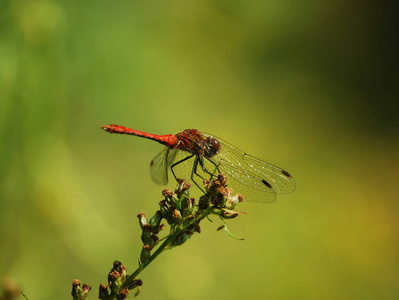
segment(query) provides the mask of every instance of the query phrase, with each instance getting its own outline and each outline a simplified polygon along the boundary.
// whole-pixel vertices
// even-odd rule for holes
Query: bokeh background
[[[11,279],[32,299],[70,299],[71,281],[76,278],[94,287],[90,299],[96,299],[98,283],[104,283],[114,260],[121,260],[133,273],[141,249],[140,232],[136,216],[141,211],[154,214],[163,188],[151,183],[148,164],[163,147],[155,142],[128,136],[108,135],[99,126],[114,123],[158,134],[176,133],[189,127],[213,133],[254,156],[284,168],[296,178],[297,188],[293,194],[280,195],[274,204],[243,203],[240,208],[249,214],[228,222],[229,230],[246,241],[238,241],[215,229],[221,225],[219,219],[202,223],[202,234],[197,234],[183,246],[163,254],[139,276],[144,282],[140,299],[397,299],[399,295],[398,147],[398,96],[397,55],[394,10],[383,2],[361,1],[232,1],[222,0],[190,1],[99,1],[1,0],[0,8],[0,275]]]

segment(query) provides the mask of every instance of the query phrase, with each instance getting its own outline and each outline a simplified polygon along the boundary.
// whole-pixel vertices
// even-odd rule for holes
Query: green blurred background
[[[94,287],[90,299],[96,299],[98,283],[104,283],[114,260],[121,260],[133,273],[141,249],[140,232],[136,216],[141,211],[154,214],[163,188],[151,183],[148,165],[163,146],[148,140],[104,133],[99,126],[114,123],[158,134],[176,133],[187,128],[194,128],[220,136],[248,153],[286,169],[297,180],[297,190],[292,194],[279,196],[274,204],[243,203],[240,208],[249,214],[228,222],[229,230],[246,241],[237,241],[216,230],[221,221],[204,222],[201,234],[197,234],[183,246],[162,254],[140,277],[145,282],[139,299],[314,299],[397,299],[399,295],[399,233],[397,180],[398,176],[398,77],[393,67],[397,60],[394,11],[383,2],[359,1],[241,1],[237,0],[177,1],[99,1],[1,0],[0,5],[0,257],[0,275],[12,278],[31,299],[70,299],[71,282],[75,277]]]

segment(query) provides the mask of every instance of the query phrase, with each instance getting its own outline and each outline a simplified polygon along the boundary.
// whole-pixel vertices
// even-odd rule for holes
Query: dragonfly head
[[[205,148],[205,152],[204,155],[208,158],[210,158],[216,155],[220,150],[220,145],[219,141],[215,138],[211,136],[210,136],[206,138]]]

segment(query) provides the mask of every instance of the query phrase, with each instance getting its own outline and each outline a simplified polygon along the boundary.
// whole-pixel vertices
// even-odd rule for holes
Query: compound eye
[[[214,156],[219,152],[220,148],[220,144],[218,140],[216,138],[212,137],[208,137],[207,140],[207,149],[206,154],[209,158]]]

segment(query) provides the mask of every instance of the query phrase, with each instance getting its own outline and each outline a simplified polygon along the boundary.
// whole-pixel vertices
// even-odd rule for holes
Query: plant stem
[[[124,282],[121,288],[122,289],[129,286],[144,269],[160,254],[170,245],[173,240],[177,237],[189,226],[203,219],[210,214],[213,208],[210,206],[199,215],[198,216],[198,217],[187,223],[181,228],[177,227],[175,232],[174,233],[169,235],[165,241],[159,247],[150,257],[147,262],[144,263],[140,265],[136,271]]]

